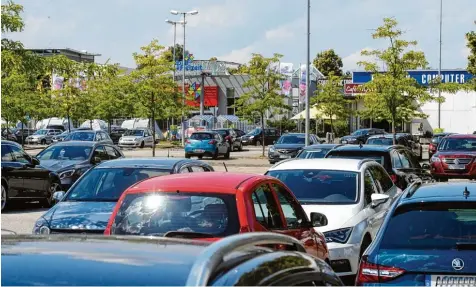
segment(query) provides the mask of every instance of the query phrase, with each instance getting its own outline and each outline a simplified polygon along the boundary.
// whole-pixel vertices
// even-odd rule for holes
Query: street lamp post
[[[186,103],[185,100],[186,99],[185,92],[185,53],[186,49],[185,42],[186,38],[185,35],[186,19],[186,15],[197,15],[198,11],[195,10],[187,12],[180,12],[175,10],[171,10],[170,13],[174,15],[179,15],[179,14],[183,15],[183,38],[184,36],[183,43],[183,50],[182,54],[183,58],[182,67],[183,71],[182,78],[182,89],[183,97],[182,101],[183,107],[184,107]],[[182,107],[182,116],[181,120],[182,134],[181,138],[182,140],[182,146],[185,146],[185,134],[184,111]]]
[[[441,73],[442,53],[442,22],[443,4],[443,0],[440,0],[440,18],[439,45],[439,60],[438,77],[441,84]],[[438,89],[438,128],[441,128],[441,89]]]
[[[308,0],[307,15],[307,50],[306,73],[306,87],[305,110],[306,110],[305,117],[305,145],[308,146],[309,144],[310,122],[310,67],[310,0]]]

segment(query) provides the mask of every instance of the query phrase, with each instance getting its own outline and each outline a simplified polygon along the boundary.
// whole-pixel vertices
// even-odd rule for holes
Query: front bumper
[[[331,243],[327,243],[329,251],[329,256],[330,264],[333,269],[337,275],[341,277],[344,276],[355,275],[358,270],[360,250],[360,244],[347,244]]]
[[[272,153],[268,152],[268,159],[270,163],[275,163],[284,160],[296,157],[298,151],[294,151],[289,153],[284,153],[274,152]]]
[[[447,165],[445,166],[440,162],[433,162],[435,163],[431,163],[431,172],[432,176],[436,179],[440,178],[449,179],[476,179],[476,163],[469,164],[465,166],[465,169],[456,170],[446,169]]]
[[[37,144],[41,142],[41,139],[39,138],[26,138],[25,141],[25,143]]]
[[[120,147],[139,147],[141,143],[139,142],[135,142],[136,141],[132,142],[119,142],[118,145]]]

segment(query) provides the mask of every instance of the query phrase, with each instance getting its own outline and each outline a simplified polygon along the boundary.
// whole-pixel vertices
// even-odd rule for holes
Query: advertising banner
[[[304,102],[306,97],[306,90],[307,92],[306,85],[306,66],[304,63],[300,68],[299,93],[299,100],[300,102]]]
[[[364,88],[363,84],[355,83],[346,83],[344,86],[344,90],[345,94],[364,94],[367,92]]]
[[[442,70],[441,73],[443,83],[454,83],[463,84],[467,82],[475,76],[464,70]],[[423,70],[415,71],[411,70],[413,71],[408,71],[408,75],[416,80],[420,85],[427,86],[438,77],[438,70]],[[352,79],[352,83],[366,83],[372,80],[372,73],[364,71],[357,72],[353,72]]]

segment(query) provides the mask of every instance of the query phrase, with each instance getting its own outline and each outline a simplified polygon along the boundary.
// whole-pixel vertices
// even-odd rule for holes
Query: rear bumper
[[[332,243],[328,243],[330,265],[338,276],[342,277],[343,276],[355,275],[358,271],[360,248],[360,244],[346,244]]]

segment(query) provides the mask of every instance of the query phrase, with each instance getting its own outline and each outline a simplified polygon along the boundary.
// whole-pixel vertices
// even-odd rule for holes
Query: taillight
[[[208,143],[213,145],[217,143],[217,141],[215,140],[210,140]]]
[[[390,174],[391,179],[394,183],[398,183],[397,182],[398,179],[396,174],[392,174],[391,176]]]
[[[400,268],[384,266],[370,263],[366,261],[366,256],[363,256],[361,262],[359,266],[359,270],[356,279],[356,286],[361,286],[365,283],[380,283],[389,281],[393,280],[404,273],[405,273],[405,270]]]

